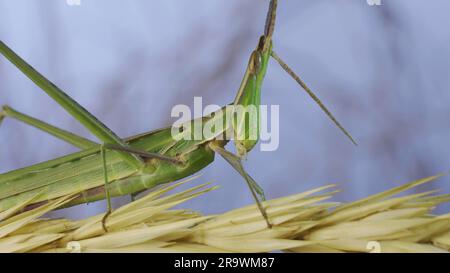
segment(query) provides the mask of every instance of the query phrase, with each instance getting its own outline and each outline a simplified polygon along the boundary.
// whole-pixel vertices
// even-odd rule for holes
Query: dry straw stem
[[[63,219],[42,219],[43,215],[69,202],[76,194],[57,199],[35,209],[20,213],[36,196],[25,202],[6,211],[0,212],[0,252],[57,252],[61,253],[76,252],[269,252],[273,251],[302,252],[446,252],[450,249],[450,214],[437,216],[431,215],[431,211],[439,204],[450,201],[450,195],[434,195],[430,192],[392,197],[422,184],[427,183],[439,177],[434,176],[406,184],[392,189],[351,203],[341,204],[328,201],[336,193],[334,184],[290,196],[269,200],[263,203],[274,226],[269,230],[256,205],[251,205],[221,214],[205,216],[199,213],[184,209],[172,208],[215,189],[207,183],[176,193],[168,193],[192,179],[160,188],[131,203],[116,209],[107,220],[108,233],[103,232],[101,222],[103,215],[98,215],[78,221]]]

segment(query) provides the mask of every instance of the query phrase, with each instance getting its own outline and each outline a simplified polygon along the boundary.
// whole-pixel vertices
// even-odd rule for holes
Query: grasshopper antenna
[[[271,51],[271,55],[289,75],[304,89],[307,93],[317,104],[323,111],[332,121],[349,139],[354,145],[357,145],[356,141],[353,138],[349,133],[339,122],[334,116],[321,101],[314,93],[303,81],[277,54],[273,51]]]
[[[290,76],[298,83],[317,104],[332,121],[349,139],[354,145],[357,145],[356,141],[353,138],[348,132],[337,120],[334,116],[321,101],[314,93],[292,69],[271,49],[271,55]],[[264,36],[266,37],[265,49],[270,46],[275,27],[276,15],[278,0],[271,0],[266,20]]]

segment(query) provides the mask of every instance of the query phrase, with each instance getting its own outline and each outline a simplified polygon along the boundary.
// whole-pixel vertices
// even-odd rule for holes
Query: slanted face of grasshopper
[[[108,210],[102,222],[106,231],[107,227],[106,217],[112,212],[110,200],[111,197],[129,194],[133,195],[162,183],[168,183],[192,175],[213,162],[215,153],[220,154],[245,180],[266,223],[270,227],[270,215],[267,214],[261,201],[264,197],[263,191],[244,169],[241,160],[258,142],[259,132],[259,111],[254,119],[247,119],[246,109],[251,107],[259,109],[262,85],[268,67],[270,56],[274,58],[303,88],[341,130],[354,142],[352,138],[304,83],[273,51],[272,37],[274,32],[277,6],[277,0],[271,0],[264,33],[260,38],[256,48],[252,53],[241,84],[233,103],[206,117],[188,122],[178,134],[192,134],[195,122],[200,122],[203,127],[206,123],[223,124],[213,134],[196,139],[177,138],[171,127],[161,129],[124,139],[119,137],[69,96],[39,73],[2,42],[0,40],[0,52],[100,140],[101,144],[89,140],[58,128],[5,106],[0,113],[0,122],[7,116],[36,127],[73,145],[80,148],[80,152],[6,173],[0,175],[0,211],[25,203],[31,206],[37,206],[49,200],[66,195],[75,195],[68,206],[104,199],[108,199]],[[225,135],[231,132],[238,155],[225,150],[225,145],[230,141]],[[243,109],[243,114],[238,114],[237,108]],[[231,118],[226,118],[231,111]],[[250,131],[257,132],[250,135]]]

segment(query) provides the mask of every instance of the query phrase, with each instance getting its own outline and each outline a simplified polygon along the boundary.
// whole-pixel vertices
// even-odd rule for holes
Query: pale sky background
[[[250,174],[263,186],[269,198],[292,194],[335,182],[343,192],[336,195],[335,200],[348,202],[410,181],[450,170],[450,41],[449,20],[450,0],[384,0],[382,6],[370,6],[363,0],[280,0],[276,33],[274,37],[275,49],[310,86],[358,141],[359,147],[353,147],[291,79],[272,61],[263,87],[262,104],[280,104],[280,148],[273,152],[252,151],[245,165]],[[224,105],[233,99],[243,75],[249,56],[263,30],[268,1],[256,0],[129,0],[81,0],[81,6],[68,6],[64,0],[0,0],[0,38],[30,63],[123,137],[166,126],[175,120],[170,118],[171,108],[177,104],[192,105],[194,96],[202,96],[204,103]],[[0,104],[7,104],[21,111],[84,136],[90,136],[79,124],[2,57],[0,63]],[[77,151],[72,147],[41,132],[12,120],[6,120],[0,128],[0,173]],[[203,176],[190,185],[211,181],[222,188],[182,205],[208,213],[221,212],[253,202],[245,182],[218,156],[214,163],[201,172]],[[104,202],[58,212],[78,217],[104,211]],[[435,188],[450,194],[450,177],[446,177],[419,189],[424,190]],[[448,211],[450,206],[440,207],[440,212]]]

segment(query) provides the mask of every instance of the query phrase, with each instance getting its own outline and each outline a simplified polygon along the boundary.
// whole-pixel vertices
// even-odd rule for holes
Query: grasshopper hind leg
[[[7,105],[3,105],[0,111],[0,125],[5,118],[10,118],[26,124],[36,128],[44,132],[68,143],[72,145],[81,149],[87,149],[98,145],[97,143],[85,138],[60,128],[56,127],[36,118],[29,116],[14,109]]]

